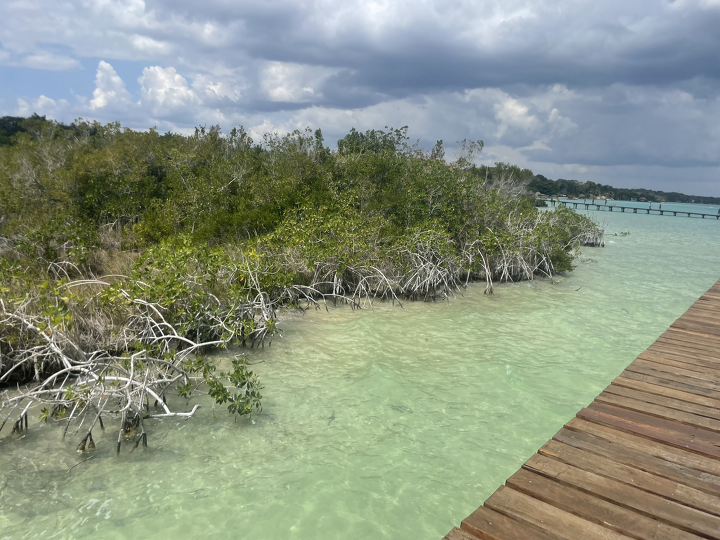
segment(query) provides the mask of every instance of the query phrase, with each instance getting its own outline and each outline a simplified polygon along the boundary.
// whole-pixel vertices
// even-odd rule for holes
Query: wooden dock
[[[665,540],[720,539],[720,280],[644,352],[587,407],[583,409],[474,512],[446,536],[445,540],[581,540],[660,539]]]
[[[636,213],[642,213],[659,215],[672,214],[673,216],[684,215],[688,217],[696,216],[704,219],[705,217],[717,219],[720,219],[720,211],[716,214],[673,210],[663,210],[660,208],[646,208],[630,206],[624,206],[613,204],[609,204],[589,203],[585,201],[563,200],[551,200],[545,200],[553,206],[562,205],[569,208],[571,205],[576,209],[584,206],[587,211],[592,207],[599,211],[603,210],[610,211],[619,211],[624,213],[627,210]]]

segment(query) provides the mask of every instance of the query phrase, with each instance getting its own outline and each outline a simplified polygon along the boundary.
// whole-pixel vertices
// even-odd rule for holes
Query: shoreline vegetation
[[[584,182],[563,179],[553,180],[547,178],[542,175],[535,175],[528,184],[529,190],[552,196],[562,195],[589,199],[600,197],[629,201],[633,199],[643,199],[649,202],[665,202],[707,204],[720,205],[720,197],[687,195],[680,193],[659,191],[642,188],[618,188],[608,185],[599,184],[590,181]]]
[[[31,405],[41,409],[40,420],[56,423],[79,440],[78,453],[94,450],[92,431],[112,418],[118,431],[117,453],[125,442],[147,446],[146,421],[154,417],[191,417],[200,405],[189,406],[192,395],[203,391],[237,417],[261,410],[261,385],[240,353],[228,371],[220,371],[208,352],[233,345],[263,346],[277,336],[277,310],[320,308],[333,301],[364,309],[374,301],[443,300],[472,281],[482,281],[491,295],[494,283],[547,277],[572,270],[580,245],[602,246],[604,230],[588,218],[567,209],[538,210],[527,188],[534,173],[502,162],[490,167],[473,164],[484,143],[462,141],[454,161],[446,160],[442,140],[427,152],[409,140],[406,128],[349,132],[333,150],[325,146],[320,130],[267,135],[255,142],[242,127],[222,136],[219,127],[199,128],[190,136],[124,129],[117,122],[105,125],[79,120],[69,126],[34,116],[27,119],[0,119],[18,128],[0,141],[0,435],[21,435],[27,428]],[[188,412],[176,412],[169,402],[182,405]]]

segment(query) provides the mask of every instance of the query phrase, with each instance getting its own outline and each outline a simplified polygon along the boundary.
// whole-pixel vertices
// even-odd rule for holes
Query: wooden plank
[[[667,419],[598,402],[592,402],[588,408],[624,419],[639,424],[654,428],[680,433],[689,437],[695,438],[709,444],[714,444],[720,446],[720,434],[715,432],[705,430]]]
[[[715,310],[720,312],[720,307],[716,301],[709,299],[705,299],[704,300],[702,296],[692,304],[689,309],[697,308],[701,308]]]
[[[585,432],[578,432],[563,428],[552,439],[586,452],[601,455],[618,462],[697,489],[718,496],[720,492],[720,476],[710,474],[687,467],[669,463],[665,460],[657,457],[646,451],[608,441]]]
[[[714,353],[704,350],[700,350],[664,343],[657,343],[657,342],[641,354],[648,354],[656,356],[661,356],[671,358],[678,360],[685,359],[695,359],[707,362],[707,366],[713,369],[717,369],[715,365],[720,363],[720,352]]]
[[[703,301],[696,301],[685,313],[703,313],[720,318],[720,306],[713,302],[708,300]]]
[[[701,373],[707,373],[711,374],[715,377],[720,379],[720,360],[704,359],[698,356],[682,356],[654,351],[647,351],[639,355],[637,359],[642,359],[648,361],[660,363]]]
[[[714,307],[712,306],[717,306],[717,303],[709,299],[703,300],[702,299],[703,295],[690,306],[690,308],[691,308],[699,306],[706,306],[710,308]],[[714,294],[717,291],[710,290],[705,293],[710,292]]]
[[[701,336],[697,336],[685,330],[674,328],[671,326],[659,337],[672,337],[673,339],[685,341],[693,344],[697,344],[705,346],[712,346],[717,345],[720,338],[716,336],[709,335]]]
[[[720,328],[708,326],[692,322],[684,321],[679,319],[670,327],[676,329],[684,330],[703,336],[720,336]]]
[[[703,299],[703,295],[695,301],[691,307],[706,307],[709,309],[713,309],[713,308],[717,309],[718,303],[712,299],[708,298]]]
[[[704,417],[720,420],[720,409],[712,408],[667,397],[660,396],[650,393],[639,391],[629,388],[612,384],[597,398],[599,401],[602,394],[613,394],[640,401],[653,404]]]
[[[658,352],[664,355],[669,354],[677,357],[690,358],[696,358],[712,362],[716,362],[720,361],[720,352],[710,347],[694,347],[682,344],[679,342],[661,341],[663,342],[656,342],[652,345],[644,352],[652,354]]]
[[[692,343],[696,343],[702,345],[712,345],[717,342],[720,338],[711,335],[701,336],[693,336],[687,331],[669,326],[667,330],[659,337],[664,338],[672,338],[678,340],[684,340]]]
[[[528,539],[539,540],[560,540],[561,537],[522,521],[517,520],[494,511],[486,507],[480,507],[462,522],[461,529],[482,540],[524,540]]]
[[[711,343],[716,340],[720,339],[720,337],[716,335],[675,327],[671,326],[668,330],[673,332],[676,336],[683,335],[695,338],[697,341],[705,343]]]
[[[610,427],[583,420],[579,418],[574,418],[565,425],[565,429],[575,432],[588,434],[613,443],[619,446],[647,453],[651,455],[679,466],[690,468],[715,476],[720,476],[720,461],[652,440]]]
[[[681,365],[675,365],[672,360],[659,361],[639,357],[626,368],[632,371],[639,371],[641,369],[650,369],[663,372],[663,376],[668,373],[696,380],[690,381],[686,381],[692,384],[698,384],[703,383],[712,390],[717,389],[720,391],[720,377],[715,376],[712,371],[706,368],[702,373],[689,368],[689,366],[678,363]]]
[[[712,330],[716,330],[720,329],[720,324],[715,320],[710,318],[706,318],[696,317],[686,312],[685,314],[675,321],[671,327],[683,327],[681,326],[677,326],[677,323],[686,323],[699,326],[700,327],[705,327]]]
[[[453,528],[442,540],[477,540],[477,537],[473,536],[466,532],[458,528]],[[496,540],[502,540],[501,538]]]
[[[720,383],[708,380],[704,380],[677,373],[660,365],[654,366],[649,366],[642,361],[637,360],[631,363],[623,374],[631,372],[657,377],[689,385],[709,391],[720,399]]]
[[[720,330],[720,322],[713,318],[709,317],[706,317],[685,313],[678,321],[689,324],[705,327],[712,329],[716,331]]]
[[[720,309],[719,309],[711,304],[705,303],[700,303],[692,306],[686,312],[686,314],[713,319],[720,320]]]
[[[617,505],[624,507],[691,533],[716,539],[720,538],[720,518],[644,491],[636,487],[594,474],[550,458],[536,454],[524,464],[523,468],[570,486]]]
[[[684,357],[654,352],[643,352],[637,358],[643,360],[650,362],[660,363],[670,366],[693,371],[700,374],[705,373],[709,373],[720,379],[720,361],[712,360],[704,360],[697,357]]]
[[[631,378],[620,376],[612,381],[611,385],[621,386],[645,392],[709,407],[720,408],[720,399],[711,398],[696,394],[690,393],[672,386],[661,385],[656,383],[653,378],[637,374],[637,376]],[[652,381],[646,380],[651,378]]]
[[[676,421],[687,425],[720,433],[720,421],[713,419],[659,405],[614,394],[606,391],[599,395],[595,401],[599,403],[604,403],[658,417]]]
[[[710,336],[708,337],[720,336],[720,327],[694,321],[686,320],[681,318],[673,323],[670,328],[682,330],[702,336]]]
[[[640,436],[703,455],[720,459],[720,448],[690,435],[677,431],[670,430],[666,428],[649,425],[643,422],[637,422],[592,408],[584,408],[576,415],[580,418],[633,433]]]
[[[669,348],[677,350],[683,354],[690,354],[706,356],[710,358],[716,358],[720,357],[720,352],[718,352],[718,347],[713,345],[690,342],[685,342],[674,337],[661,337],[650,347],[656,347]]]
[[[695,304],[688,309],[680,318],[685,318],[689,317],[702,319],[710,321],[720,322],[720,310],[719,310],[711,304],[707,303],[702,303],[698,304]]]
[[[672,364],[671,361],[665,362],[660,362],[639,358],[632,362],[627,369],[637,370],[639,368],[645,368],[690,378],[697,379],[701,382],[705,382],[712,383],[712,386],[720,391],[720,377],[715,376],[712,371],[707,369],[702,373],[683,366],[678,367]],[[694,383],[697,381],[691,381]]]
[[[679,391],[716,400],[720,399],[720,394],[715,391],[695,385],[676,381],[672,375],[668,374],[661,376],[650,375],[633,371],[626,370],[617,378],[612,383],[621,384],[623,379],[629,379],[671,389],[679,390]]]
[[[700,297],[702,298],[707,297],[720,299],[720,289],[719,289],[714,285]]]
[[[679,356],[685,356],[698,357],[709,360],[720,360],[720,351],[715,347],[700,345],[694,345],[667,338],[669,339],[654,342],[648,349],[647,352],[658,350]]]
[[[688,310],[681,318],[681,320],[695,322],[714,326],[720,324],[720,317],[717,317],[713,312],[700,310]]]
[[[485,502],[485,506],[498,512],[532,524],[568,540],[626,540],[628,537],[583,519],[519,492],[504,486],[499,489]]]
[[[642,490],[705,512],[715,515],[720,517],[720,498],[714,495],[633,467],[600,455],[584,451],[557,441],[553,440],[545,444],[539,451],[541,455],[549,457],[591,473],[636,487]]]
[[[687,321],[682,317],[678,318],[669,328],[677,329],[681,330],[685,329],[683,325],[677,323],[689,322],[691,321]],[[706,337],[709,339],[715,338],[715,334],[711,333]],[[693,321],[692,324],[697,324],[697,326],[703,326],[703,323],[697,322],[697,323]],[[714,326],[711,322],[709,326]]]
[[[704,344],[694,344],[685,342],[669,337],[655,342],[651,347],[659,347],[673,349],[680,354],[687,355],[692,355],[705,356],[711,359],[717,359],[719,355],[718,351],[718,347]]]
[[[626,508],[611,503],[560,483],[525,469],[521,469],[508,479],[507,485],[512,488],[567,512],[633,538],[665,540],[698,540],[700,537]]]
[[[657,341],[660,343],[671,342],[678,344],[684,344],[692,348],[713,349],[716,347],[720,338],[713,336],[696,336],[686,331],[675,328],[669,327],[664,333],[659,336]]]

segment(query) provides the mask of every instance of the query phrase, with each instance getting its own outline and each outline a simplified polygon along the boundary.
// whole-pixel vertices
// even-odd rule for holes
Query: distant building
[[[635,197],[631,197],[630,200],[632,202],[637,202],[637,198]]]
[[[646,198],[644,197],[640,197],[639,200],[639,202],[647,202]]]

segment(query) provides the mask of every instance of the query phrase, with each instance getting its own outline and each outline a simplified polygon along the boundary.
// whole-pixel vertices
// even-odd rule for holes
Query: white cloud
[[[174,67],[163,68],[158,66],[144,68],[142,76],[138,79],[141,85],[141,103],[156,107],[173,108],[184,107],[199,103],[197,96],[193,90],[189,87],[186,79],[178,73]]]
[[[271,121],[267,119],[263,119],[262,123],[252,126],[247,130],[251,138],[257,143],[262,142],[264,135],[273,133],[282,134],[288,133],[287,129],[280,128],[276,128]]]
[[[198,74],[193,79],[192,87],[198,96],[201,96],[203,100],[214,100],[226,98],[232,101],[236,101],[242,97],[242,86],[236,82],[228,80],[214,80],[210,77],[203,74]]]
[[[131,97],[130,93],[126,90],[124,81],[118,75],[112,66],[108,63],[104,61],[100,61],[97,69],[95,82],[96,88],[93,93],[93,98],[90,102],[90,108],[94,110],[105,107],[111,103],[119,103],[128,102]]]
[[[17,61],[16,65],[19,65],[35,69],[58,71],[77,69],[81,68],[81,63],[76,59],[68,56],[55,54],[44,52],[37,53],[28,55]]]
[[[163,41],[159,41],[147,36],[135,34],[129,38],[134,48],[141,52],[150,56],[160,56],[168,54],[172,51],[172,45]]]
[[[268,62],[261,71],[260,78],[260,87],[271,101],[296,103],[314,101],[323,96],[321,92],[316,90],[326,78],[333,74],[335,70],[325,68],[281,62]]]
[[[509,130],[513,128],[518,128],[526,132],[530,132],[537,128],[539,124],[538,119],[529,112],[529,108],[517,99],[513,98],[508,95],[504,95],[499,103],[494,104],[495,115],[498,125],[494,135],[501,140]]]
[[[154,11],[148,11],[144,0],[81,0],[82,7],[87,9],[106,20],[110,20],[115,25],[128,28],[152,28],[156,26],[155,15]]]
[[[561,115],[557,108],[553,108],[548,117],[548,121],[551,126],[551,134],[554,136],[559,136],[563,137],[571,134],[576,131],[578,126],[569,118]]]
[[[19,116],[28,116],[33,112],[29,103],[25,100],[19,98],[15,101],[17,102],[17,107],[15,113]]]
[[[41,95],[35,99],[24,100],[19,98],[16,101],[17,107],[13,114],[19,116],[28,116],[34,113],[42,115],[46,115],[52,118],[62,117],[69,109],[69,101],[62,99],[55,100],[44,95]]]
[[[694,8],[709,9],[715,9],[720,8],[720,0],[665,0],[664,5],[670,10],[676,11],[694,9]]]

